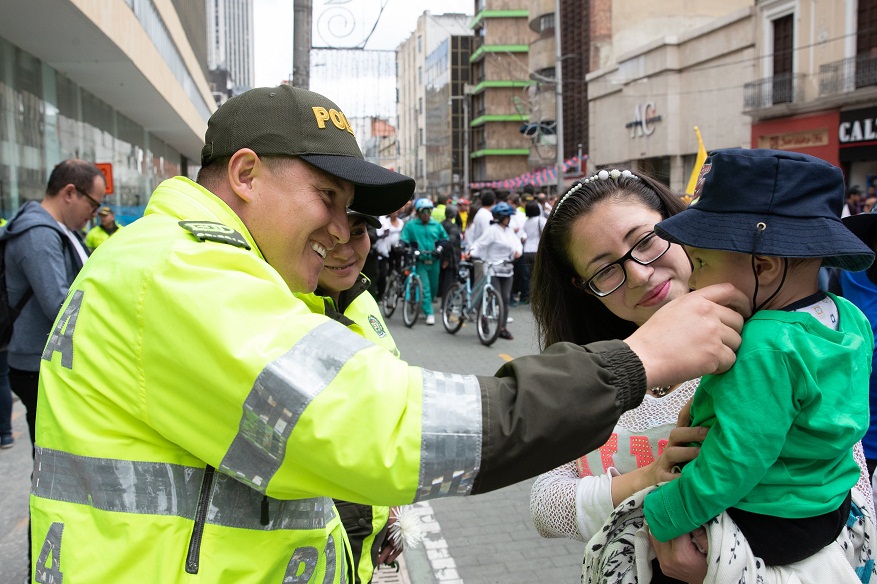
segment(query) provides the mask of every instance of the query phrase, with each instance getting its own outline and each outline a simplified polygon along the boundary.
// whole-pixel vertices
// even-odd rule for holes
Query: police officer
[[[619,415],[640,403],[647,387],[663,385],[730,367],[743,318],[715,302],[745,305],[744,297],[726,285],[692,293],[662,309],[627,339],[584,346],[558,344],[541,355],[515,359],[492,377],[450,374],[414,367],[324,315],[312,313],[296,294],[313,292],[328,251],[349,238],[347,209],[378,216],[400,208],[413,192],[414,180],[364,161],[346,116],[324,96],[289,86],[253,89],[225,102],[209,120],[198,183],[179,177],[163,182],[152,195],[143,218],[125,228],[87,264],[72,285],[42,357],[40,404],[31,504],[36,580],[97,582],[349,582],[351,578],[343,528],[330,498],[367,504],[392,505],[438,497],[470,495],[506,486],[575,458],[605,442]]]

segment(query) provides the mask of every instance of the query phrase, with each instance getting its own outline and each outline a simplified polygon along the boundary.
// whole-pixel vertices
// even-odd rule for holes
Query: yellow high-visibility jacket
[[[88,248],[93,251],[100,245],[108,240],[113,235],[117,233],[123,227],[116,222],[116,230],[111,234],[106,231],[103,226],[99,224],[88,231],[85,239],[85,243]]]
[[[467,495],[499,488],[572,460],[606,441],[619,415],[640,402],[646,387],[643,365],[624,343],[558,344],[542,355],[517,359],[490,378],[435,372],[411,366],[326,316],[312,313],[264,258],[241,220],[219,198],[186,178],[164,181],[153,194],[144,216],[108,240],[73,282],[42,357],[31,508],[34,576],[36,581],[95,582],[350,582],[345,536],[331,498],[373,505],[396,505],[435,497]]]

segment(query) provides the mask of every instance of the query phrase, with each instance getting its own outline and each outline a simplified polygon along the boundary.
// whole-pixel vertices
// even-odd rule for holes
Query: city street
[[[564,540],[548,540],[540,538],[530,523],[528,507],[530,480],[495,492],[473,497],[430,501],[416,506],[425,530],[425,545],[405,552],[399,573],[387,568],[379,571],[376,583],[409,582],[413,584],[514,584],[580,582],[583,543]],[[410,329],[404,328],[399,311],[387,322],[404,358],[411,363],[435,370],[484,374],[493,374],[506,360],[537,351],[532,322],[528,306],[512,308],[513,323],[508,327],[515,337],[512,341],[499,340],[489,348],[479,344],[474,328],[469,325],[453,336],[446,333],[439,322],[435,326],[427,327],[422,318]],[[13,424],[17,443],[12,449],[0,451],[0,474],[3,478],[3,487],[0,491],[0,584],[25,582],[26,571],[27,498],[31,461],[24,410],[20,403],[15,402]]]

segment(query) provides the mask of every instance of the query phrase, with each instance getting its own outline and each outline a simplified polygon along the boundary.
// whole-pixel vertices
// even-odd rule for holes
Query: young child
[[[736,364],[725,374],[704,376],[691,403],[691,425],[711,428],[697,458],[683,468],[678,479],[662,485],[645,497],[644,514],[653,537],[663,542],[692,531],[726,510],[745,536],[754,554],[771,567],[806,559],[836,539],[850,514],[850,489],[859,481],[860,471],[851,450],[869,426],[868,389],[874,336],[865,316],[847,300],[818,291],[817,276],[820,265],[861,272],[871,264],[875,255],[839,221],[844,199],[844,181],[840,169],[820,159],[798,153],[767,150],[726,149],[713,152],[704,164],[690,208],[656,225],[655,230],[661,237],[684,246],[694,269],[689,284],[693,289],[728,281],[751,297],[751,317],[744,326]]]

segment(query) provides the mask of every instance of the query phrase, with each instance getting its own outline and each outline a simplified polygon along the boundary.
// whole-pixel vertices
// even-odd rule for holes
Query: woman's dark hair
[[[536,201],[528,201],[525,205],[525,213],[526,217],[537,217],[541,215],[541,209],[539,205]]]
[[[665,185],[647,175],[637,172],[633,176],[592,180],[587,183],[576,182],[573,187],[581,183],[582,187],[565,198],[561,197],[554,206],[541,236],[531,278],[531,308],[535,319],[538,339],[542,350],[555,342],[566,341],[583,344],[604,340],[627,338],[638,327],[635,323],[619,318],[606,308],[598,298],[571,283],[580,276],[576,274],[567,253],[575,220],[592,211],[597,203],[606,200],[637,202],[659,212],[662,218],[667,218],[683,210],[685,206],[679,197]]]

